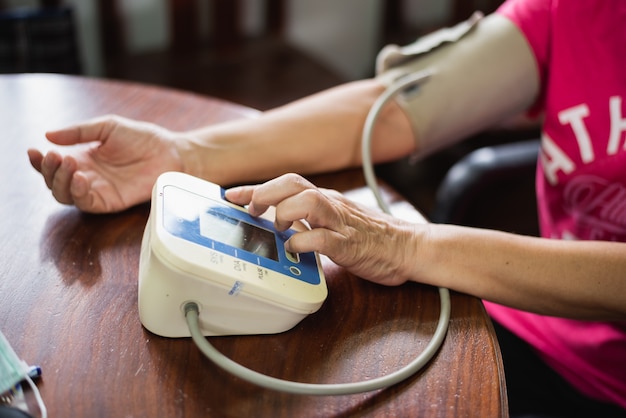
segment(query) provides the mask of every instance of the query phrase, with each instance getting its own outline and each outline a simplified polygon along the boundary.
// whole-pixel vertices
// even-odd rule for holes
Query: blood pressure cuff
[[[381,50],[377,57],[376,64],[376,73],[393,81],[406,72],[402,65],[409,63],[405,68],[411,68],[412,61],[425,55],[441,46],[458,41],[474,29],[483,18],[482,12],[475,12],[468,20],[460,23],[453,27],[440,29],[420,38],[413,43],[402,47],[395,45],[388,45]],[[394,69],[394,72],[389,70],[394,67],[400,67]]]
[[[496,14],[485,17],[477,12],[471,18],[452,27],[439,30],[425,36],[406,46],[388,45],[379,53],[376,64],[377,78],[388,87],[400,82],[404,76],[418,72],[427,72],[433,74],[417,87],[398,94],[395,100],[406,113],[411,123],[417,143],[417,150],[420,154],[431,151],[468,136],[517,114],[526,109],[535,101],[539,88],[539,76],[532,50],[520,30],[506,17]]]

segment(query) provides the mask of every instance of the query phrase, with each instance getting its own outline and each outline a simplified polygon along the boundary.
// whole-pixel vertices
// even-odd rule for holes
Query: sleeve
[[[531,48],[535,58],[540,81],[542,88],[545,84],[549,65],[548,64],[550,50],[551,32],[551,20],[552,0],[508,0],[500,6],[497,12],[507,18],[515,24],[523,34]]]

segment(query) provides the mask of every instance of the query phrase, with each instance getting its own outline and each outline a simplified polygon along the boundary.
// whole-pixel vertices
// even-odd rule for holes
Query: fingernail
[[[225,195],[229,195],[238,194],[241,190],[241,186],[236,186],[225,190]]]
[[[248,208],[248,213],[253,216],[257,216],[258,215],[254,205],[251,201],[248,205],[247,210]]]

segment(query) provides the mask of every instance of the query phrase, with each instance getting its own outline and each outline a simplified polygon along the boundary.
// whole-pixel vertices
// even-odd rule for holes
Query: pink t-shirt
[[[626,242],[626,0],[580,0],[570,1],[548,0],[509,0],[497,11],[513,21],[525,35],[534,53],[541,78],[542,91],[539,99],[532,110],[545,115],[536,181],[540,224],[543,237],[558,239],[600,240]],[[626,322],[595,322],[571,320],[528,313],[486,302],[487,310],[494,318],[533,346],[547,363],[583,393],[593,398],[626,407]]]

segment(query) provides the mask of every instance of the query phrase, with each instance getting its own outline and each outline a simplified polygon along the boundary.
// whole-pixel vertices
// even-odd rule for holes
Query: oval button
[[[289,269],[292,274],[296,276],[300,276],[301,274],[301,270],[294,266],[291,266]]]

